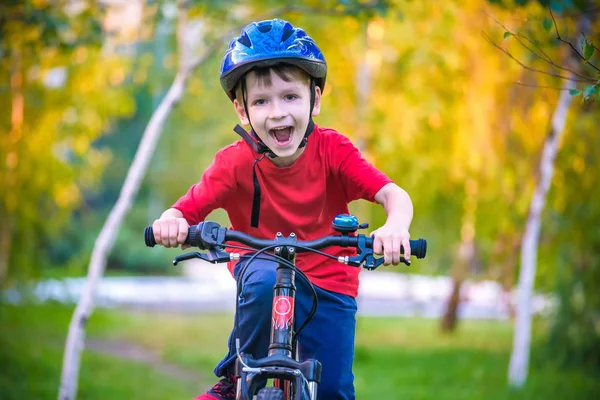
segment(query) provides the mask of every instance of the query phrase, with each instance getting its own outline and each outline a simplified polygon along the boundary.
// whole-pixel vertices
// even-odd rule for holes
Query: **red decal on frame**
[[[293,319],[294,300],[293,297],[287,296],[275,296],[273,302],[273,325],[275,329],[290,329]]]

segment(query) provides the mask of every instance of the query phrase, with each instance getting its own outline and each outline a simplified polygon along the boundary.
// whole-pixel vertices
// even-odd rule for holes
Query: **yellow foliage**
[[[103,122],[98,114],[95,109],[91,108],[85,108],[82,112],[81,117],[81,121],[85,126],[94,131],[100,130],[102,128]]]
[[[197,95],[202,93],[204,86],[202,80],[196,77],[192,76],[189,80],[188,85],[188,90],[190,94],[194,94]]]
[[[60,208],[67,209],[79,203],[80,199],[80,193],[78,188],[73,184],[67,185],[61,185],[55,188],[54,195],[54,199],[56,203]]]
[[[585,170],[585,161],[583,157],[579,155],[575,155],[573,159],[573,167],[574,171],[580,174],[583,174]]]
[[[125,76],[125,72],[123,66],[119,66],[111,70],[109,77],[109,80],[112,86],[117,86],[124,82]]]
[[[147,70],[141,69],[139,69],[134,72],[133,77],[133,81],[135,84],[140,85],[147,81]]]
[[[85,155],[88,151],[90,146],[90,142],[89,138],[83,136],[79,136],[75,138],[74,139],[73,145],[73,149],[77,155]]]
[[[14,169],[17,167],[18,163],[18,158],[17,153],[13,151],[13,152],[8,153],[6,157],[6,167],[9,169]]]
[[[163,67],[167,69],[171,69],[176,67],[177,65],[177,58],[175,54],[169,54],[164,58],[163,63]]]
[[[76,49],[73,55],[73,60],[76,64],[80,64],[84,63],[87,59],[89,53],[87,48],[82,46]]]

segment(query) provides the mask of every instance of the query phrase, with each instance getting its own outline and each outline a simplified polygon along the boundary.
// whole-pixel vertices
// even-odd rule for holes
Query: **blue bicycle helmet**
[[[220,73],[220,83],[231,100],[235,99],[234,89],[242,76],[254,67],[267,67],[282,63],[292,64],[302,69],[315,80],[315,84],[323,90],[327,71],[326,61],[321,51],[313,39],[309,37],[303,29],[293,27],[289,22],[278,19],[272,19],[259,22],[253,22],[242,29],[240,36],[232,40],[223,58]]]

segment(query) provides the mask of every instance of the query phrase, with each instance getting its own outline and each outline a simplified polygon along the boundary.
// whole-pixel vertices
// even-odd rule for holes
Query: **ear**
[[[312,116],[318,116],[320,113],[321,95],[321,91],[320,87],[316,86],[315,87],[315,100],[313,109],[312,114]]]
[[[250,123],[246,111],[242,103],[240,103],[236,98],[233,103],[235,111],[237,115],[240,120],[241,124],[246,126],[251,124]]]

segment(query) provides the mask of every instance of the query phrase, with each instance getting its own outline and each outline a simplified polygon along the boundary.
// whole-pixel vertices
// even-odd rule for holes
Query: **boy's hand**
[[[155,221],[152,226],[156,243],[168,248],[173,248],[182,245],[182,250],[190,246],[183,245],[183,244],[188,234],[189,229],[189,225],[184,218],[163,216]]]
[[[401,245],[404,249],[404,259],[409,260],[411,252],[409,238],[410,240],[410,235],[407,229],[403,228],[399,229],[386,223],[380,228],[372,232],[370,236],[374,237],[373,246],[373,252],[379,255],[384,254],[384,265],[397,265],[400,263]]]

